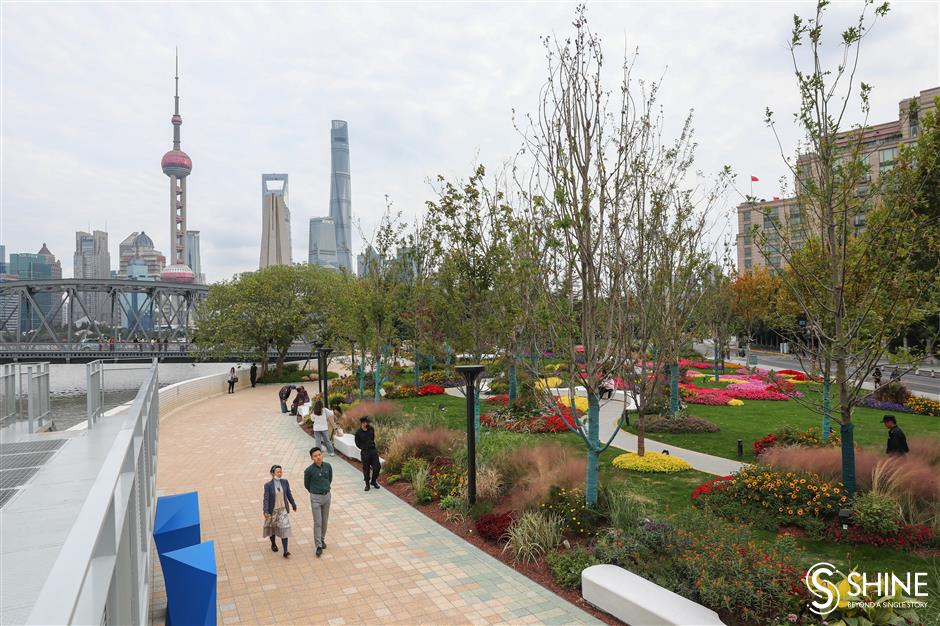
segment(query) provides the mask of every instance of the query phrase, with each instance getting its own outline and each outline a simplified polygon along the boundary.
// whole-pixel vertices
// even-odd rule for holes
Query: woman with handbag
[[[229,375],[227,380],[228,384],[228,393],[233,395],[235,385],[238,380],[234,366],[230,370]]]
[[[288,548],[288,539],[292,535],[288,511],[288,507],[292,507],[296,513],[297,507],[292,495],[288,481],[282,478],[282,467],[278,465],[272,465],[270,472],[272,479],[265,483],[263,493],[263,509],[264,517],[263,536],[270,538],[272,552],[278,552],[276,537],[280,537],[283,548],[283,557],[287,559],[290,555]]]

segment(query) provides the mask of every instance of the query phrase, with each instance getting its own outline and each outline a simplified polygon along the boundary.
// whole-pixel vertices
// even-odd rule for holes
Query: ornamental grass
[[[652,452],[646,452],[642,457],[629,451],[614,458],[612,463],[616,468],[651,473],[674,473],[692,469],[691,465],[683,459],[672,455]]]

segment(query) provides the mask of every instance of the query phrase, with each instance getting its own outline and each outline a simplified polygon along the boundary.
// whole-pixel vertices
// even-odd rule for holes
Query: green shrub
[[[639,558],[642,548],[634,535],[617,528],[609,528],[597,537],[594,548],[594,555],[600,562],[630,568]]]
[[[418,504],[427,504],[433,501],[434,494],[431,490],[425,487],[421,489],[415,490],[416,500]]]
[[[488,383],[489,393],[496,395],[503,394],[507,394],[509,390],[509,386],[508,382],[502,381],[493,380]]]
[[[899,519],[899,508],[897,503],[888,497],[871,492],[867,492],[856,496],[852,505],[852,518],[854,523],[866,531],[886,535],[895,535],[900,528]]]
[[[513,523],[508,532],[508,540],[504,548],[512,553],[514,560],[526,563],[533,563],[544,557],[547,553],[558,545],[562,538],[563,520],[556,515],[543,513],[539,511],[526,511]]]
[[[605,487],[603,494],[611,526],[629,532],[635,530],[643,516],[643,507],[641,502],[631,495],[623,491]]]
[[[433,493],[429,486],[429,471],[427,466],[417,468],[412,472],[411,484],[415,492],[416,497],[419,504],[423,504],[429,502],[433,499]]]
[[[425,459],[412,457],[406,460],[403,465],[400,473],[403,479],[409,482],[413,482],[413,480],[415,473],[421,470],[427,471],[428,467],[428,463]]]
[[[588,567],[600,563],[590,552],[581,547],[563,551],[552,550],[548,555],[546,560],[549,566],[552,576],[559,585],[571,589],[580,589],[582,571]]]
[[[557,516],[563,520],[564,530],[583,535],[592,534],[596,529],[603,517],[599,511],[587,505],[583,492],[579,489],[570,490],[554,486],[549,490],[549,501],[540,505],[543,511]]]

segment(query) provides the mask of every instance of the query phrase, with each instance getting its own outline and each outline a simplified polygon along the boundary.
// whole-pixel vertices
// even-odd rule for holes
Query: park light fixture
[[[467,442],[468,452],[468,504],[473,505],[476,501],[476,440],[474,415],[476,382],[479,376],[484,370],[483,365],[460,365],[455,367],[456,371],[463,375],[466,385]]]

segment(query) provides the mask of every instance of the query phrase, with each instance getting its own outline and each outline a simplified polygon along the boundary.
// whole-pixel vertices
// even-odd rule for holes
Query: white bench
[[[345,456],[358,461],[361,461],[360,450],[356,447],[354,435],[350,434],[344,434],[342,435],[335,435],[333,439],[333,444],[336,451],[341,453]],[[380,459],[380,463],[384,463],[384,459]]]
[[[631,626],[724,626],[717,613],[660,586],[636,574],[615,565],[603,564],[589,567],[582,571],[582,597],[590,604],[610,614]]]

